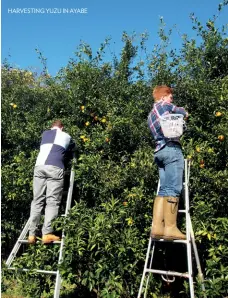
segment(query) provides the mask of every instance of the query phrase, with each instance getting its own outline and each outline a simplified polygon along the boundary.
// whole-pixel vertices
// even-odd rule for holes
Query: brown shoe
[[[35,244],[36,242],[36,236],[34,235],[30,235],[28,238],[28,243],[31,244]]]
[[[51,243],[55,241],[60,241],[60,237],[56,236],[52,234],[45,234],[47,235],[43,235],[42,238],[42,243],[45,244]]]

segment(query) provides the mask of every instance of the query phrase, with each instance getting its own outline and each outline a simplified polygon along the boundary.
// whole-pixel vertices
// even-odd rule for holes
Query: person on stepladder
[[[172,113],[181,114],[187,118],[188,114],[184,108],[175,106],[172,102],[173,100],[173,89],[165,85],[156,86],[153,91],[154,103],[153,108],[148,117],[148,125],[155,140],[156,146],[154,154],[154,160],[157,165],[159,170],[160,188],[156,197],[155,198],[153,208],[153,220],[152,224],[151,237],[160,239],[161,238],[173,240],[178,239],[186,239],[186,236],[176,227],[179,198],[181,193],[183,182],[184,159],[179,138],[175,138],[169,139],[164,137],[159,118],[167,114]]]
[[[33,244],[36,242],[36,235],[37,227],[39,224],[42,210],[45,203],[46,202],[44,222],[42,229],[42,242],[44,245],[61,239],[53,234],[53,229],[51,225],[52,221],[57,217],[62,195],[64,180],[64,160],[65,156],[74,151],[75,144],[70,135],[62,131],[64,126],[60,120],[57,120],[52,123],[51,129],[43,131],[40,147],[40,151],[37,158],[34,170],[33,183],[33,199],[31,204],[30,217],[30,222],[28,243]]]

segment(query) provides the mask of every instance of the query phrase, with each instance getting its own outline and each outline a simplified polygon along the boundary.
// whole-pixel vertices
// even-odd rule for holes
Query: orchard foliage
[[[179,52],[169,49],[171,32],[165,34],[165,25],[162,19],[159,34],[161,41],[151,53],[147,49],[148,34],[142,34],[138,42],[136,35],[130,36],[123,32],[123,48],[119,58],[114,56],[112,61],[108,62],[104,59],[109,39],[102,44],[95,55],[89,45],[81,43],[75,55],[55,78],[48,75],[46,59],[39,53],[44,69],[41,75],[25,70],[13,68],[5,62],[2,69],[2,247],[3,259],[7,257],[29,215],[29,210],[32,197],[32,181],[33,169],[39,146],[40,137],[43,130],[50,127],[51,122],[55,119],[61,119],[65,125],[65,129],[75,140],[77,145],[75,173],[75,187],[73,195],[74,204],[66,220],[58,218],[54,224],[57,230],[66,229],[66,245],[64,261],[60,268],[64,280],[62,293],[64,297],[112,297],[136,297],[142,274],[152,216],[152,207],[158,181],[158,173],[153,160],[154,143],[147,126],[147,116],[153,104],[152,89],[156,84],[166,84],[174,87],[174,100],[177,105],[185,107],[189,111],[188,129],[182,139],[185,158],[191,159],[190,190],[191,216],[204,273],[207,297],[226,297],[228,287],[228,250],[227,241],[228,235],[227,204],[228,182],[227,158],[228,138],[228,40],[225,29],[216,28],[216,19],[210,19],[204,27],[192,14],[193,28],[197,33],[200,43],[183,35],[183,45]],[[37,275],[20,274],[16,275],[24,297],[53,297],[53,279]],[[38,245],[29,248],[29,252],[23,254],[17,263],[18,267],[49,269],[57,254],[57,249]],[[186,297],[188,292],[181,282],[176,282],[167,288],[160,278],[154,276],[150,283],[149,297],[164,297],[169,293],[175,297]],[[164,266],[164,256],[160,255],[156,260],[157,268]],[[199,286],[195,297],[203,297]],[[178,257],[174,264],[174,269],[179,266]],[[181,258],[186,259],[184,250]]]

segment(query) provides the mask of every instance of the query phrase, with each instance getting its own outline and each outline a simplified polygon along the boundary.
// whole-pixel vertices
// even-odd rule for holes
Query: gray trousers
[[[29,235],[36,235],[37,226],[39,225],[40,221],[41,213],[45,203],[46,202],[44,222],[42,230],[42,235],[48,234],[53,232],[51,225],[52,220],[57,217],[62,195],[64,179],[63,178],[63,169],[54,166],[48,165],[43,165],[39,166],[35,166],[34,170],[33,185],[33,200],[31,204],[30,218],[30,222]]]

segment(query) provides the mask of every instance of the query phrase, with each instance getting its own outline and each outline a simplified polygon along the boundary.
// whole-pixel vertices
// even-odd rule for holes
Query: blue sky
[[[110,36],[112,39],[106,58],[110,59],[109,55],[113,52],[117,55],[120,53],[122,46],[121,38],[123,30],[130,34],[134,31],[139,34],[147,31],[149,34],[148,46],[152,49],[154,44],[158,43],[159,16],[162,16],[168,28],[176,24],[181,34],[187,33],[190,37],[195,37],[195,33],[192,29],[192,24],[189,16],[193,11],[202,23],[204,23],[217,12],[218,4],[223,0],[140,0],[117,0],[113,1],[103,0],[54,0],[41,0],[37,1],[25,0],[2,0],[2,60],[10,55],[10,61],[16,66],[23,68],[31,68],[38,71],[42,70],[42,66],[34,49],[38,47],[47,59],[48,70],[51,75],[55,75],[60,68],[65,66],[76,50],[81,40],[85,41],[92,47],[93,51],[97,50],[106,37]],[[176,32],[172,36],[172,42],[171,46],[178,49],[181,45],[181,38]],[[221,13],[217,22],[218,26],[227,23],[227,6]],[[63,13],[63,8],[68,9],[85,8],[87,12],[83,14],[77,13]],[[35,8],[42,8],[45,13],[30,13]],[[24,13],[14,13],[18,8],[24,9]],[[59,13],[50,13],[55,7]]]

